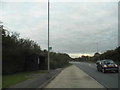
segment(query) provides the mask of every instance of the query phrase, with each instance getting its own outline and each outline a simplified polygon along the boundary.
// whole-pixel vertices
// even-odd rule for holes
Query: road
[[[98,72],[96,68],[96,64],[94,63],[80,62],[72,62],[72,64],[78,67],[89,75],[101,84],[105,87],[108,88],[118,88],[118,73],[106,73]]]

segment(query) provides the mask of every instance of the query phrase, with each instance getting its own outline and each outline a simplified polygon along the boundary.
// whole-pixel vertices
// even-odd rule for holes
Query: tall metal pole
[[[0,89],[2,90],[2,80],[1,82],[2,78],[2,35],[3,25],[1,23],[3,22],[0,22]]]
[[[48,73],[50,70],[50,64],[49,51],[49,0],[48,1]]]
[[[97,43],[97,53],[98,51],[98,41]]]

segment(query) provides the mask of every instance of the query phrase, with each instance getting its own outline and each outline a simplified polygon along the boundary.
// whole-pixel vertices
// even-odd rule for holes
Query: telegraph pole
[[[50,71],[50,59],[49,56],[50,58],[49,53],[49,0],[48,1],[48,74]]]
[[[97,53],[98,51],[98,42],[96,43],[97,45]]]
[[[2,80],[1,82],[2,78],[2,34],[3,26],[1,20],[0,23],[0,89],[2,90]]]
[[[3,30],[3,26],[2,23],[4,23],[0,21],[0,28],[1,32]]]

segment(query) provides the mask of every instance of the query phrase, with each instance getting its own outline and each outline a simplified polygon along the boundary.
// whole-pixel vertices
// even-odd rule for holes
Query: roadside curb
[[[91,75],[86,73],[86,71],[81,69],[77,66],[77,67],[85,73],[92,79],[96,81],[96,83],[97,83],[103,86],[105,88],[102,90],[106,89],[104,90],[107,90],[107,87],[102,84],[102,83],[98,81]]]
[[[39,87],[37,87],[43,89],[46,85],[54,79],[63,69],[62,69],[59,71],[48,80]]]

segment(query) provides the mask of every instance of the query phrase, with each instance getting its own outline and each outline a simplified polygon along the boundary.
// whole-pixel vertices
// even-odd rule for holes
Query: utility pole
[[[2,78],[2,34],[3,26],[1,20],[0,23],[0,89],[2,90],[2,80],[1,82]]]
[[[2,32],[3,28],[3,25],[0,25],[0,29]]]
[[[3,30],[3,26],[2,23],[4,23],[0,21],[0,28],[1,32]]]
[[[49,53],[49,0],[48,1],[48,74],[50,71],[50,59],[49,56],[50,58]]]
[[[97,53],[98,51],[98,41],[97,43]]]

